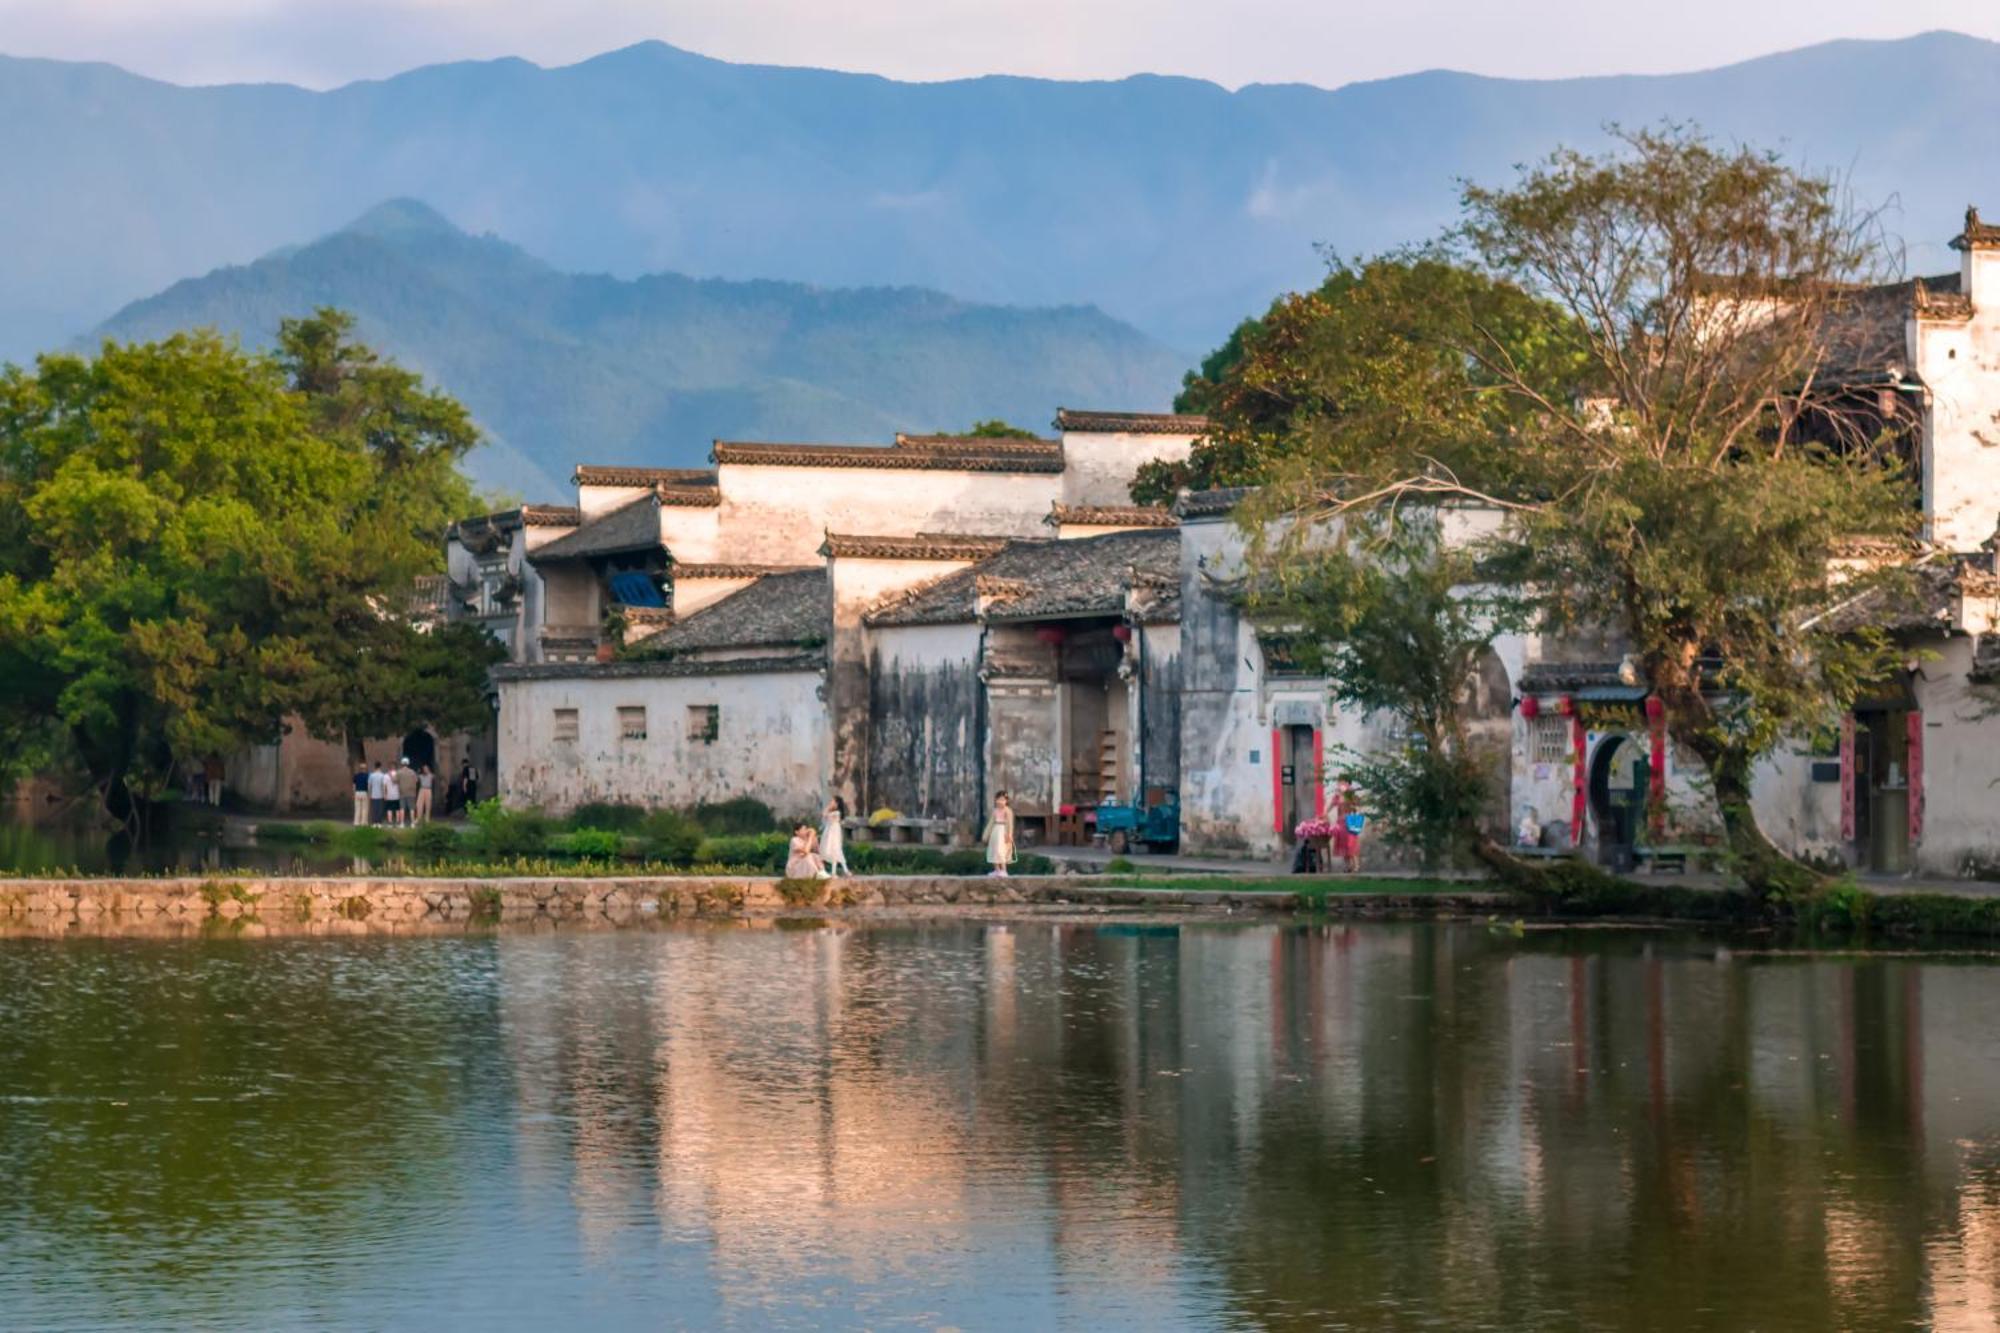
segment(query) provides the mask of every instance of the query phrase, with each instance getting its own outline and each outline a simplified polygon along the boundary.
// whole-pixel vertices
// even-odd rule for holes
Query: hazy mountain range
[[[116,314],[97,335],[153,339],[183,328],[211,325],[257,346],[270,343],[280,319],[330,303],[356,313],[362,337],[438,382],[470,406],[491,440],[471,461],[478,480],[532,498],[555,498],[576,462],[701,465],[713,438],[886,441],[895,431],[955,430],[994,416],[1045,429],[1057,405],[1164,405],[1180,379],[1185,359],[1132,328],[1088,307],[1031,308],[972,305],[933,291],[910,288],[821,289],[793,283],[697,280],[669,273],[628,280],[561,273],[497,237],[470,237],[420,202],[387,202],[330,236],[175,285]]]
[[[167,283],[330,231],[386,198],[420,198],[471,232],[495,231],[563,270],[632,276],[658,271],[848,286],[921,285],[967,300],[1020,305],[1093,304],[1190,355],[1214,344],[1235,319],[1318,272],[1315,242],[1360,252],[1426,236],[1450,215],[1456,177],[1494,179],[1559,142],[1591,143],[1605,123],[1689,119],[1850,173],[1861,198],[1901,201],[1890,221],[1911,243],[1914,265],[1934,267],[1964,205],[1985,190],[2000,213],[2000,45],[1947,33],[1893,42],[1834,42],[1697,74],[1527,82],[1435,72],[1342,87],[1250,86],[1235,92],[1184,77],[1072,83],[1004,77],[912,85],[864,75],[730,64],[651,43],[554,70],[516,60],[442,65],[318,93],[281,85],[176,87],[101,65],[0,58],[0,357],[61,343]]]

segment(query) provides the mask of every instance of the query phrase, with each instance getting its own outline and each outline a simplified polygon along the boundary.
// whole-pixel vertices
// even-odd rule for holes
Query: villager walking
[[[795,829],[790,841],[784,876],[789,879],[811,879],[820,877],[822,873],[821,863],[816,853],[817,834],[809,824],[800,823]]]
[[[363,826],[370,821],[371,816],[370,775],[366,763],[356,765],[353,777],[353,802],[352,821],[355,826]]]
[[[401,790],[396,769],[385,770],[383,777],[383,819],[386,824],[393,826],[401,823]]]
[[[464,804],[469,807],[477,803],[479,782],[478,772],[469,760],[462,765],[460,781]]]
[[[819,839],[819,853],[823,869],[828,876],[848,876],[852,874],[844,855],[844,803],[837,794],[829,800],[823,812],[823,824]]]
[[[1005,877],[1009,874],[1008,867],[1015,859],[1015,826],[1009,795],[1005,790],[996,794],[992,813],[984,837],[991,876]]]
[[[382,764],[378,761],[374,765],[368,776],[367,790],[370,804],[369,815],[369,824],[378,824],[382,822],[385,814],[385,775]]]
[[[418,787],[414,822],[420,824],[430,822],[433,803],[434,775],[430,766],[427,764],[422,766],[417,778]]]
[[[218,807],[222,804],[222,796],[224,781],[224,767],[222,759],[218,756],[212,754],[205,760],[204,769],[206,784],[206,803]]]

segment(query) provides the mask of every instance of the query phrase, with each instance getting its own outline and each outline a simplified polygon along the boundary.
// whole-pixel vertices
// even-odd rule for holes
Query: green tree
[[[437,566],[444,519],[466,494],[454,466],[472,439],[462,411],[346,341],[343,318],[327,312],[288,328],[280,356],[254,356],[208,332],[176,335],[157,343],[103,346],[94,358],[58,353],[0,373],[0,668],[10,686],[0,700],[0,726],[10,738],[31,734],[39,719],[53,719],[115,816],[133,821],[183,764],[279,736],[286,714],[326,704],[315,731],[324,735],[344,689],[372,687],[397,708],[458,707],[482,683],[487,655],[457,634],[422,638],[408,622],[411,575]],[[375,658],[401,668],[381,676]]]
[[[291,634],[272,648],[270,670],[284,684],[284,702],[318,738],[344,741],[357,763],[367,737],[396,735],[424,723],[445,731],[477,727],[488,717],[483,670],[505,654],[491,638],[467,626],[426,627],[413,624],[406,607],[413,578],[442,570],[442,536],[451,522],[479,505],[459,466],[480,437],[463,406],[352,339],[352,319],[338,310],[322,309],[309,318],[284,320],[275,357],[315,434],[366,463],[366,483],[346,517],[342,541],[297,587],[308,595],[289,605]]]
[[[1337,262],[1320,288],[1279,298],[1263,316],[1246,321],[1185,381],[1175,409],[1207,415],[1211,430],[1184,462],[1143,465],[1131,491],[1139,503],[1168,503],[1178,489],[1266,484],[1302,468],[1309,473],[1322,466],[1329,450],[1351,449],[1364,439],[1371,451],[1418,457],[1451,440],[1460,446],[1497,437],[1498,383],[1483,361],[1463,350],[1476,331],[1503,347],[1512,360],[1540,378],[1557,381],[1583,374],[1582,347],[1522,288],[1465,266],[1439,250],[1416,250],[1365,261]]]
[[[1253,607],[1266,622],[1285,626],[1300,664],[1325,676],[1334,699],[1347,708],[1392,723],[1400,742],[1386,750],[1344,751],[1338,762],[1396,841],[1417,849],[1428,863],[1495,857],[1480,818],[1492,807],[1494,754],[1479,749],[1467,723],[1467,700],[1496,636],[1525,629],[1532,619],[1528,601],[1516,591],[1487,581],[1471,545],[1443,542],[1435,513],[1380,511],[1356,514],[1333,530],[1308,536],[1272,566],[1276,576],[1252,592]]]
[[[1749,799],[1752,768],[1781,739],[1827,728],[1860,691],[1892,673],[1900,654],[1886,633],[1829,612],[1901,577],[1895,569],[1858,569],[1836,559],[1852,538],[1906,540],[1918,524],[1911,483],[1869,394],[1858,401],[1837,368],[1867,324],[1848,317],[1881,258],[1870,219],[1848,212],[1835,185],[1751,149],[1718,149],[1697,134],[1673,128],[1624,135],[1620,148],[1598,157],[1562,150],[1503,189],[1468,187],[1455,241],[1490,280],[1536,294],[1519,335],[1491,330],[1468,301],[1422,315],[1440,354],[1473,364],[1484,430],[1443,432],[1416,448],[1392,430],[1297,430],[1309,463],[1281,483],[1283,508],[1324,518],[1399,506],[1476,502],[1508,517],[1482,556],[1516,585],[1533,591],[1542,630],[1621,636],[1664,705],[1672,738],[1704,763],[1743,878],[1761,893],[1811,892],[1820,878],[1780,854],[1759,828]],[[1564,359],[1520,355],[1520,333],[1535,347],[1581,348],[1580,374],[1550,374]]]
[[[996,418],[976,421],[965,434],[973,438],[1014,439],[1034,439],[1041,438],[1033,431],[1015,426],[1001,419]]]

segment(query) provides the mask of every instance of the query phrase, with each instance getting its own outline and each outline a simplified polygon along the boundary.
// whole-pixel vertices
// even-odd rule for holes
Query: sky
[[[991,0],[0,0],[0,53],[110,62],[173,82],[284,81],[322,88],[448,60],[521,56],[543,65],[565,64],[649,38],[732,61],[821,66],[923,81],[1003,72],[1077,80],[1154,72],[1198,76],[1233,87],[1252,82],[1306,82],[1326,86],[1438,67],[1531,78],[1694,70],[1836,38],[1888,38],[1942,27],[2000,40],[2000,4],[1990,0],[1645,0]]]

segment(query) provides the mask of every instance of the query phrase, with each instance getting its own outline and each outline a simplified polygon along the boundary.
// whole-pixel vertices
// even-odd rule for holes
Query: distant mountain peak
[[[425,236],[464,237],[466,233],[433,207],[413,197],[396,197],[378,203],[340,229],[340,233],[401,240]]]

